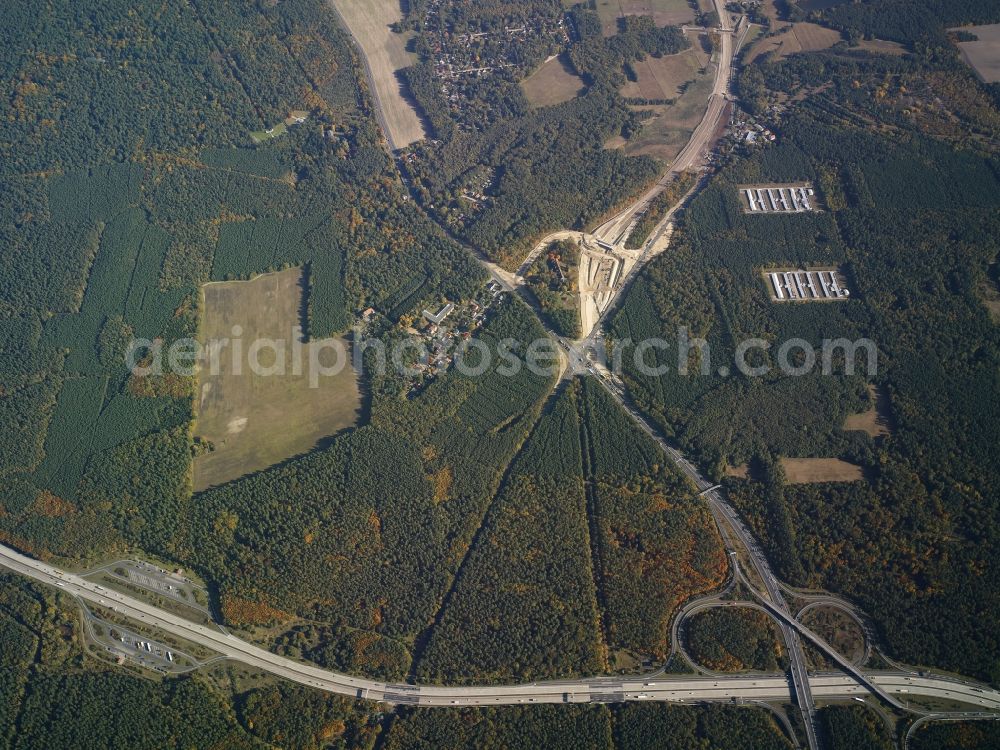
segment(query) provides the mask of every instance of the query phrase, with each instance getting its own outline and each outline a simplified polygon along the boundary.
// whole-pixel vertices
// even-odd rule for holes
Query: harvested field
[[[771,28],[777,28],[780,24],[779,12],[776,5],[775,0],[763,0],[762,9],[763,14],[771,21]]]
[[[787,458],[780,458],[786,477],[787,484],[799,484],[850,481],[860,481],[864,479],[861,467],[836,458]]]
[[[812,23],[795,23],[785,30],[773,36],[760,38],[749,51],[747,55],[747,64],[762,56],[774,52],[780,57],[784,57],[801,52],[817,51],[827,49],[838,43],[843,38],[840,32]]]
[[[652,16],[657,26],[678,25],[694,22],[695,12],[687,0],[597,0],[597,10],[602,23],[602,30],[605,36],[611,36],[618,31],[618,18],[629,15],[639,15]]]
[[[813,51],[827,49],[843,39],[839,31],[815,24],[809,23],[798,23],[793,26],[793,32],[801,47],[802,51]]]
[[[688,30],[683,32],[685,36],[691,43],[691,47],[680,54],[684,54],[693,55],[698,64],[699,68],[706,67],[711,61],[713,53],[713,49],[709,34],[694,30]]]
[[[214,283],[204,285],[200,338],[207,353],[218,352],[214,363],[207,355],[199,367],[196,435],[215,447],[194,460],[194,490],[200,490],[238,478],[314,448],[320,440],[356,423],[359,414],[360,400],[358,377],[348,361],[339,374],[316,377],[317,387],[311,387],[309,362],[314,355],[326,367],[335,362],[334,351],[321,351],[321,341],[301,346],[301,372],[297,375],[293,363],[297,358],[294,327],[299,325],[303,301],[302,270],[295,268],[245,281]],[[273,345],[263,344],[254,355],[254,341],[273,340]],[[236,343],[218,344],[227,339],[239,340],[242,351],[237,355]],[[280,360],[284,362],[284,374],[276,369]],[[347,354],[351,347],[341,340]]]
[[[1000,24],[966,27],[951,30],[964,31],[975,35],[979,40],[971,42],[959,42],[958,46],[964,59],[975,71],[984,83],[1000,83]]]
[[[742,50],[751,48],[756,41],[765,33],[766,29],[762,25],[751,23],[748,27],[746,35],[742,37],[742,41],[737,48],[737,54],[743,51]]]
[[[630,81],[620,91],[624,97],[639,97],[649,99],[673,99],[679,96],[681,87],[686,83],[693,81],[698,77],[699,71],[703,66],[691,50],[658,58],[647,56],[644,60],[631,64],[637,75],[637,81]]]
[[[628,155],[649,155],[667,162],[671,161],[682,149],[701,120],[714,83],[715,66],[710,64],[703,68],[699,61],[699,54],[692,49],[671,57],[676,59],[667,65],[672,65],[675,72],[680,69],[681,64],[687,65],[692,72],[687,80],[692,81],[671,105],[647,105],[635,106],[634,110],[649,112],[652,116],[646,120],[638,133],[629,140],[613,139],[605,145],[610,148],[622,147]]]
[[[521,82],[522,89],[531,105],[537,107],[549,106],[569,101],[582,93],[584,89],[584,81],[572,71],[562,55],[550,57],[529,76]]]
[[[408,67],[418,61],[415,56],[405,50],[409,36],[392,32],[388,25],[402,18],[399,0],[330,0],[333,6],[362,50],[374,81],[375,94],[382,116],[391,148],[400,149],[427,136],[419,115],[404,95],[401,83],[396,74],[398,70]]]
[[[1000,323],[1000,300],[986,300],[984,303],[994,323]]]
[[[843,426],[843,430],[858,430],[863,431],[874,438],[891,434],[890,413],[888,397],[884,390],[873,385],[869,385],[868,390],[871,407],[863,413],[848,415]]]

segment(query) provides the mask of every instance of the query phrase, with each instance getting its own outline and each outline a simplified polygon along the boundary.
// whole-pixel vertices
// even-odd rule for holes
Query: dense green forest
[[[592,539],[601,572],[599,589],[609,649],[664,659],[671,652],[670,623],[678,608],[689,598],[722,584],[726,568],[724,549],[710,514],[675,467],[667,460],[659,447],[634,425],[599,384],[589,378],[582,381],[582,394],[578,397],[590,513],[593,520]]]
[[[218,607],[228,620],[249,625],[308,614],[324,621],[315,633],[289,632],[274,646],[330,665],[397,676],[409,668],[408,646],[371,631],[413,638],[432,616],[507,463],[521,443],[549,381],[532,375],[444,378],[410,401],[397,378],[369,380],[371,424],[310,455],[192,500],[189,481],[192,383],[167,377],[139,383],[126,372],[124,351],[133,336],[170,342],[195,333],[198,283],[240,277],[294,264],[308,266],[308,331],[318,337],[347,328],[360,308],[371,305],[392,324],[427,300],[467,297],[485,278],[472,259],[406,200],[375,125],[350,46],[320,1],[300,0],[251,11],[208,4],[183,14],[151,4],[108,3],[95,18],[65,3],[36,13],[27,3],[11,7],[3,61],[5,75],[23,82],[23,96],[0,103],[24,149],[9,153],[2,170],[4,254],[0,261],[0,345],[4,353],[0,399],[0,471],[4,478],[0,538],[36,555],[91,558],[119,554],[134,546],[199,568],[213,583]],[[493,346],[506,335],[528,343],[543,334],[526,309],[513,301],[495,315],[485,336]],[[251,148],[248,134],[304,106],[310,117],[281,138]],[[192,95],[209,102],[202,122],[151,123],[153,112],[186,117]],[[54,65],[79,78],[61,99],[45,87]],[[88,110],[107,118],[126,112],[107,132],[119,141],[96,141]],[[75,35],[65,29],[94,26],[95,34]],[[149,38],[153,45],[116,42]]]
[[[692,615],[683,625],[687,651],[696,664],[717,672],[761,671],[772,672],[784,668],[786,663],[779,633],[775,621],[766,613],[745,607],[717,607]]]
[[[392,721],[385,746],[389,750],[413,750],[430,747],[446,750],[498,750],[502,748],[546,748],[550,750],[605,749],[614,747],[621,750],[787,750],[791,745],[767,711],[755,708],[720,706],[631,705],[611,710],[604,706],[546,705],[484,709],[444,709],[429,711],[403,709]]]
[[[191,497],[190,480],[193,378],[172,374],[144,379],[130,376],[124,362],[133,336],[170,344],[197,332],[200,283],[241,278],[291,265],[306,267],[304,326],[312,337],[343,331],[367,305],[376,308],[376,333],[393,343],[425,302],[468,298],[485,277],[472,258],[433,225],[407,197],[377,128],[352,49],[319,0],[291,0],[272,7],[191,4],[189,13],[146,3],[109,2],[93,13],[63,2],[37,12],[24,2],[10,7],[1,65],[18,92],[0,105],[11,127],[0,172],[0,231],[8,249],[0,260],[0,476],[4,480],[0,539],[41,558],[94,560],[141,549],[195,569],[210,583],[214,605],[231,626],[265,629],[273,649],[332,667],[397,678],[418,665],[435,676],[453,673],[454,658],[429,637],[433,622],[445,627],[480,595],[463,587],[486,571],[481,543],[530,509],[540,525],[513,550],[504,585],[523,599],[524,620],[507,623],[524,643],[519,671],[597,671],[607,663],[607,646],[649,656],[666,654],[669,617],[681,600],[718,582],[722,555],[707,516],[649,443],[634,452],[631,427],[593,388],[574,385],[559,407],[565,422],[535,425],[552,380],[523,371],[510,378],[493,369],[478,378],[451,372],[415,394],[401,378],[372,371],[366,381],[368,423],[286,463]],[[611,89],[593,80],[588,101],[532,112],[495,126],[496,143],[478,136],[448,144],[448,166],[494,157],[541,180],[584,142],[611,185],[598,203],[582,194],[569,210],[596,214],[657,172],[654,163],[601,152],[602,139],[631,117]],[[591,34],[579,63],[609,53],[619,66],[644,54],[668,54],[684,45],[681,35],[637,18],[606,44]],[[493,308],[478,338],[494,350],[508,337],[527,344],[544,333],[523,304],[510,298]],[[566,640],[570,621],[593,634],[577,659],[551,655],[529,638],[532,607],[540,617],[553,615],[546,637]],[[531,431],[566,442],[572,477],[558,480],[545,445],[535,442],[509,467]],[[545,591],[514,578],[561,570],[567,613],[552,612]],[[254,145],[249,135],[301,108],[309,116],[280,137]],[[566,202],[537,183],[518,187],[561,206]],[[522,73],[539,61],[537,51],[522,51]],[[481,675],[512,666],[484,661],[474,669]],[[558,182],[577,194],[579,179],[566,171]],[[551,150],[518,141],[526,133],[535,133]],[[544,568],[527,564],[543,553],[551,560]],[[617,446],[618,464],[601,441]]]
[[[606,706],[538,705],[480,709],[401,710],[392,722],[385,744],[386,750],[414,750],[431,747],[446,750],[497,750],[514,747],[603,750],[612,747],[611,715]]]
[[[911,746],[914,750],[978,750],[1000,746],[1000,727],[993,721],[963,723],[949,723],[941,722],[927,724],[917,730],[912,739]]]
[[[394,750],[429,747],[463,750],[516,747],[580,748],[637,750],[668,747],[680,750],[783,750],[790,746],[774,719],[763,709],[726,706],[676,706],[649,704],[614,707],[562,705],[476,709],[401,710],[381,727],[378,707],[283,683],[266,683],[233,692],[230,681],[196,676],[157,681],[105,669],[84,655],[78,644],[80,626],[77,611],[51,589],[37,587],[14,575],[0,574],[0,650],[5,668],[0,675],[0,747],[61,750],[91,748],[131,750],[204,747],[243,749],[281,747],[290,750],[369,748],[381,730],[387,733],[381,746]],[[882,720],[860,707],[828,707],[819,714],[825,728],[835,733],[832,747],[885,748]],[[931,724],[914,735],[914,748],[977,749],[992,746],[996,739],[992,723]]]
[[[470,675],[492,681],[512,678],[526,680],[598,673],[606,669],[606,654],[600,637],[594,575],[592,571],[575,389],[570,386],[553,398],[513,464],[476,537],[418,669],[420,678],[455,683]]]
[[[162,341],[164,347],[196,332],[198,284],[211,279],[239,278],[290,265],[308,266],[308,332],[321,337],[348,328],[359,308],[371,305],[394,320],[429,298],[467,296],[484,277],[471,258],[407,202],[377,130],[349,43],[319,0],[297,0],[268,8],[196,3],[186,12],[149,3],[106,2],[96,15],[73,3],[54,3],[40,12],[28,2],[6,7],[2,72],[18,92],[0,103],[8,134],[2,148],[0,232],[6,251],[0,259],[0,415],[0,471],[9,487],[0,526],[4,538],[38,554],[95,555],[136,544],[167,554],[187,496],[191,383],[175,376],[141,382],[129,379],[124,358],[133,337]],[[280,139],[252,148],[249,133],[302,107],[310,116]],[[127,498],[125,490],[152,457],[160,469]]]
[[[38,588],[16,576],[3,573],[0,577],[0,651],[6,668],[0,674],[0,747],[24,750],[86,748],[142,750],[146,748],[285,748],[289,750],[327,750],[371,747],[380,732],[387,732],[380,746],[396,750],[422,747],[480,749],[514,747],[576,748],[672,748],[782,749],[788,746],[776,724],[764,710],[723,706],[689,706],[633,705],[612,711],[606,706],[547,705],[477,709],[401,710],[382,724],[379,707],[268,679],[250,687],[235,687],[222,666],[209,671],[213,674],[159,680],[140,678],[121,671],[109,671],[84,654],[79,644],[80,626],[77,609],[50,588]]]
[[[657,750],[664,748],[711,750],[786,750],[793,746],[769,713],[761,709],[720,705],[697,707],[632,703],[615,710],[615,734],[619,750]]]
[[[473,674],[478,678],[533,679],[605,671],[623,656],[665,658],[671,648],[668,629],[676,609],[687,599],[720,584],[726,567],[722,545],[708,512],[694,497],[690,487],[671,465],[665,463],[660,448],[634,426],[592,378],[571,381],[549,400],[542,417],[509,470],[418,665],[418,675],[430,679],[460,680]]]
[[[743,215],[734,185],[754,179],[755,166],[738,165],[719,177],[693,203],[672,249],[649,265],[630,289],[612,323],[617,339],[637,342],[657,336],[670,343],[668,348],[646,352],[647,365],[668,368],[660,378],[639,374],[631,346],[626,346],[623,360],[632,396],[663,428],[719,476],[725,463],[742,464],[764,445],[791,455],[824,455],[846,451],[853,438],[836,429],[848,413],[862,410],[863,379],[856,377],[820,377],[818,372],[790,380],[777,371],[773,353],[766,360],[775,370],[764,377],[751,379],[719,372],[721,368],[733,371],[736,345],[749,338],[780,342],[796,337],[818,344],[823,337],[857,337],[858,323],[846,317],[844,305],[780,306],[770,304],[760,267],[840,262],[845,253],[830,213],[788,218]],[[703,356],[694,339],[707,340],[709,356]],[[685,336],[690,345],[688,357],[681,357]],[[781,165],[791,175],[796,164]]]
[[[430,219],[502,263],[518,261],[534,240],[552,229],[588,226],[657,177],[662,165],[602,147],[638,125],[617,92],[629,62],[684,49],[681,32],[632,17],[606,39],[594,10],[554,2],[445,4],[433,29],[422,24],[429,2],[411,2],[402,25],[415,31],[419,62],[405,77],[437,136],[400,154],[412,201],[379,132],[352,47],[321,0],[170,5],[110,0],[99,5],[15,1],[4,6],[0,66],[11,93],[0,101],[5,133],[0,149],[0,540],[42,558],[95,559],[142,549],[199,571],[227,625],[265,633],[273,650],[334,668],[394,679],[540,678],[616,668],[618,657],[662,658],[670,651],[669,622],[683,601],[722,582],[726,560],[711,517],[679,474],[593,380],[569,381],[553,394],[553,377],[491,369],[474,378],[451,370],[417,393],[392,373],[366,379],[366,423],[297,458],[192,498],[190,483],[193,380],[178,375],[137,382],[124,364],[133,337],[172,343],[197,332],[199,285],[295,265],[308,269],[304,323],[312,337],[344,332],[369,305],[390,342],[426,303],[468,298],[487,278],[472,257]],[[690,207],[670,249],[640,274],[612,323],[614,339],[703,337],[712,351],[688,358],[692,376],[678,373],[678,347],[650,354],[670,370],[653,378],[629,364],[624,376],[635,404],[720,481],[727,466],[750,463],[750,480],[725,479],[732,500],[762,541],[783,579],[850,595],[873,617],[893,656],[1000,681],[998,479],[1000,338],[983,302],[1000,260],[1000,125],[995,92],[979,85],[946,44],[946,24],[997,19],[981,0],[836,4],[818,18],[849,33],[902,40],[918,54],[898,59],[843,50],[760,61],[739,77],[740,94],[762,118],[784,103],[777,144],[722,167]],[[205,676],[158,682],[95,668],[76,644],[79,622],[52,594],[0,575],[0,747],[356,747],[374,741],[374,709],[281,684],[229,692]],[[403,713],[390,723],[384,746],[544,747],[788,747],[769,714],[742,707],[567,707]],[[731,372],[739,341],[865,337],[877,344],[879,366],[852,375],[750,378]],[[540,34],[486,42],[480,52],[507,60],[503,71],[461,83],[457,110],[436,84],[431,36],[503,29],[511,23],[536,24]],[[761,270],[809,264],[840,267],[853,290],[849,303],[771,305]],[[715,662],[770,667],[780,658],[743,626],[709,613],[689,627]],[[792,216],[745,216],[735,193],[742,183],[804,181],[815,185],[823,211]],[[564,104],[532,109],[517,82],[549,54],[563,49],[587,90]],[[527,306],[509,297],[496,305],[476,337],[495,353],[508,337],[526,343],[545,335]],[[787,485],[780,456],[842,457],[864,467],[864,482]],[[869,384],[888,394],[893,432],[878,439],[842,428],[845,417],[867,408]],[[931,726],[916,735],[920,748],[992,742],[990,728]],[[831,733],[862,737],[870,718],[838,711],[823,715]],[[250,135],[301,109],[309,116],[281,137],[254,146]]]
[[[892,732],[882,717],[867,707],[855,705],[829,705],[819,711],[819,724],[824,736],[824,743],[832,750],[892,750],[896,747]]]
[[[408,657],[397,642],[358,636],[356,627],[413,638],[431,617],[505,468],[532,422],[532,409],[549,385],[543,377],[449,378],[402,405],[394,383],[373,382],[372,424],[313,455],[190,501],[190,383],[139,384],[128,378],[123,357],[132,336],[171,342],[195,332],[198,284],[211,279],[241,278],[294,263],[309,266],[309,332],[319,336],[346,329],[357,309],[372,305],[392,321],[430,298],[466,296],[484,276],[463,251],[434,228],[401,193],[393,164],[384,152],[350,46],[319,1],[299,0],[268,8],[196,3],[186,12],[149,3],[107,3],[95,14],[66,2],[39,10],[21,2],[6,9],[2,69],[17,91],[0,104],[8,126],[1,177],[4,254],[0,261],[0,345],[3,349],[0,440],[4,486],[1,538],[39,556],[91,557],[122,552],[133,545],[199,566],[214,581],[223,614],[237,622],[283,619],[283,609],[325,617],[333,631],[305,641],[308,656],[327,663],[398,674]],[[509,334],[527,343],[542,334],[523,307],[512,304],[492,323],[493,342]],[[281,138],[251,149],[249,134],[302,107],[310,117]],[[292,634],[278,648],[297,648]]]
[[[992,0],[863,0],[859,2],[830,3],[826,9],[814,12],[815,18],[845,32],[851,40],[878,38],[899,41],[921,49],[946,44],[945,29],[954,26],[995,23],[1000,19],[1000,10]],[[802,11],[793,5],[798,16]]]
[[[516,377],[503,376],[495,354],[499,340],[509,337],[525,343],[543,334],[525,305],[513,299],[504,302],[480,335],[494,352],[492,370],[480,377],[453,372],[429,385],[418,398],[409,400],[383,395],[373,402],[370,424],[336,438],[326,449],[202,494],[175,541],[177,555],[193,562],[217,583],[223,612],[236,625],[287,619],[283,611],[412,641],[433,618],[509,463],[533,423],[552,379],[523,369]],[[370,667],[382,669],[382,649],[361,650],[359,660],[340,665],[366,674]],[[368,664],[366,655],[379,657],[379,664]]]
[[[373,678],[391,680],[400,678],[408,672],[412,658],[408,645],[399,640],[381,635],[371,630],[351,627],[338,621],[333,623],[304,622],[294,624],[276,637],[272,650],[279,655],[313,662],[324,668],[339,670],[346,667],[356,669]],[[227,611],[237,622],[251,622],[255,619],[280,618],[285,615],[279,611],[271,610],[255,602],[245,601],[236,612],[232,607]]]
[[[654,335],[676,341],[678,325],[710,344],[711,369],[701,376],[695,347],[688,376],[678,375],[676,348],[659,356],[672,369],[661,377],[647,377],[631,369],[625,375],[635,401],[717,478],[726,466],[753,460],[773,464],[774,455],[843,457],[864,467],[866,482],[785,486],[778,471],[745,484],[729,482],[734,500],[763,539],[783,576],[791,582],[826,587],[856,599],[874,618],[892,653],[906,661],[940,666],[996,680],[1000,674],[1000,635],[989,613],[998,607],[996,538],[1000,490],[996,476],[1000,339],[981,297],[1000,249],[1000,166],[989,136],[993,113],[980,105],[985,92],[954,58],[892,61],[884,57],[820,52],[766,63],[743,74],[741,86],[761,97],[762,113],[779,93],[805,97],[782,116],[778,144],[724,167],[691,205],[672,251],[656,259],[634,284],[613,324],[616,337],[637,340]],[[775,345],[750,364],[774,364],[777,344],[797,336],[818,347],[822,339],[869,337],[878,348],[878,369],[868,370],[862,353],[855,376],[750,377],[718,374],[719,365],[731,368],[737,343],[758,336]],[[852,301],[841,304],[770,304],[761,269],[806,264],[839,264],[849,280]],[[793,216],[743,215],[736,190],[739,184],[809,180],[818,189],[825,211]],[[876,439],[842,429],[844,416],[866,409],[865,379],[888,392],[893,434]],[[924,103],[935,100],[950,113],[945,118]]]

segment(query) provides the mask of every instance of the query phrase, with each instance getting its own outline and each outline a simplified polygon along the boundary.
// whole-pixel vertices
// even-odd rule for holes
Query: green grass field
[[[261,131],[252,131],[250,134],[251,139],[258,144],[285,135],[287,132],[287,126],[282,122],[267,130]]]

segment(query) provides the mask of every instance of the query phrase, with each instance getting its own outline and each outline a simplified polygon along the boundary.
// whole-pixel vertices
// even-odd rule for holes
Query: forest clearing
[[[319,387],[311,387],[309,365],[324,342],[301,344],[302,370],[296,374],[293,361],[298,343],[293,340],[302,307],[302,269],[294,268],[244,281],[212,283],[203,288],[204,306],[199,336],[211,361],[214,353],[218,366],[203,361],[198,382],[196,435],[215,448],[194,459],[194,489],[201,490],[264,468],[312,449],[320,440],[356,423],[361,405],[358,378],[349,360],[338,374],[316,378]],[[334,351],[328,350],[317,360],[330,367],[333,363]],[[254,342],[269,340],[275,345],[262,347],[255,358],[253,351]],[[338,339],[343,347],[341,356],[349,356],[350,345]],[[272,367],[277,368],[281,358],[284,371],[267,374]],[[236,340],[242,340],[242,356],[237,357]],[[261,364],[254,373],[249,365],[256,360]]]

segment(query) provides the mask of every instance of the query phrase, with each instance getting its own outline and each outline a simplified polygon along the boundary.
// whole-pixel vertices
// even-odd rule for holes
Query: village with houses
[[[474,97],[467,94],[466,87],[478,79],[502,70],[519,69],[524,65],[525,47],[561,48],[571,40],[563,14],[532,13],[520,23],[506,25],[501,28],[473,30],[472,23],[467,31],[459,31],[442,21],[441,7],[447,0],[433,0],[428,6],[424,20],[425,31],[433,30],[431,46],[435,74],[450,109],[464,129],[472,129],[463,116],[466,109],[472,105]]]
[[[499,283],[491,280],[470,299],[456,302],[442,300],[438,306],[423,308],[417,318],[404,317],[399,323],[399,330],[410,339],[411,345],[407,350],[415,357],[407,362],[405,371],[396,373],[407,379],[406,392],[410,398],[418,395],[439,376],[447,372],[454,362],[456,351],[487,323],[490,317],[506,299],[508,294]],[[360,312],[362,344],[370,336],[375,337],[384,319],[372,306]]]

